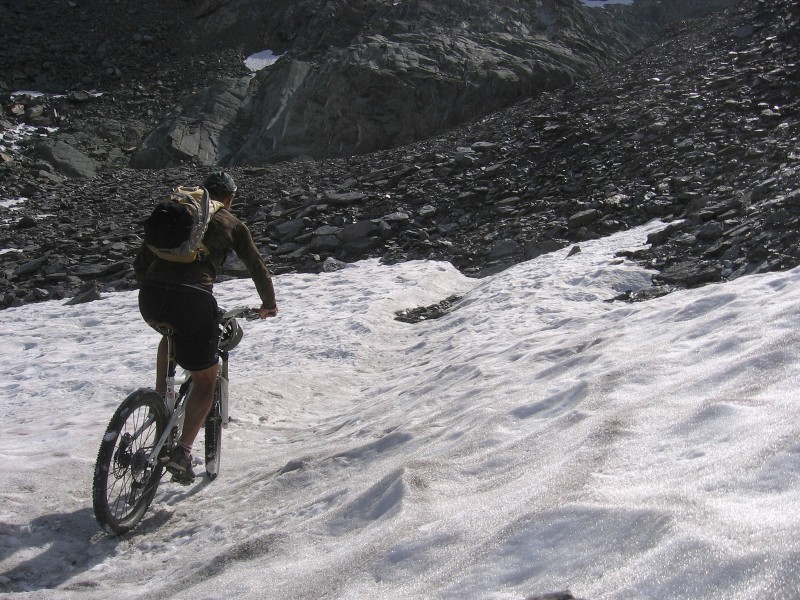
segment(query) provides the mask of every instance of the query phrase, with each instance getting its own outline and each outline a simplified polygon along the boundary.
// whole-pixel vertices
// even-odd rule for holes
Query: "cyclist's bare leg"
[[[192,380],[192,389],[187,399],[181,443],[191,447],[212,406],[218,368],[216,364],[204,370],[190,372]]]

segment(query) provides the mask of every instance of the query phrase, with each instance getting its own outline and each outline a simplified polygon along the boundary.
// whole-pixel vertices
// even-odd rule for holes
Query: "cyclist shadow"
[[[0,561],[7,562],[10,557],[18,553],[29,555],[40,549],[38,554],[15,565],[0,578],[0,591],[30,591],[53,588],[104,561],[113,551],[120,540],[99,533],[92,509],[84,508],[71,513],[53,513],[40,516],[23,525],[0,522],[0,529],[4,542],[0,547]],[[81,587],[92,584],[83,583]]]
[[[210,482],[205,478],[190,486],[166,487],[157,495],[151,510],[133,531],[120,536],[109,535],[99,528],[92,508],[85,508],[69,513],[54,513],[42,515],[25,524],[12,524],[0,521],[0,563],[7,563],[14,554],[35,555],[16,564],[8,570],[0,573],[0,593],[32,591],[55,588],[74,578],[90,571],[113,555],[120,543],[129,544],[132,539],[153,533],[172,519],[173,512],[167,508],[158,508],[161,503],[172,505],[201,491]],[[91,578],[80,577],[74,584],[68,585],[63,589],[89,589],[99,584]],[[98,579],[104,579],[104,575],[98,572]]]
[[[154,506],[158,505],[161,501],[171,505],[180,501],[188,498],[200,492],[212,482],[203,475],[198,474],[196,479],[192,484],[184,485],[167,479],[163,479],[160,485],[159,490],[153,502]],[[137,529],[140,529],[147,519],[145,518],[142,523]]]
[[[165,478],[161,482],[151,505],[142,520],[132,531],[122,535],[115,539],[133,539],[139,536],[152,533],[158,530],[172,519],[173,513],[172,507],[202,491],[211,482],[205,477],[198,476],[196,481],[187,485],[183,485]]]
[[[113,555],[120,543],[130,544],[131,539],[154,532],[171,520],[174,512],[161,504],[171,506],[200,492],[211,482],[205,477],[198,477],[199,481],[186,487],[165,481],[166,485],[160,489],[150,510],[134,530],[121,536],[108,535],[99,528],[92,508],[88,507],[68,513],[54,513],[42,515],[25,524],[12,524],[0,521],[0,563],[7,563],[14,554],[30,555],[38,551],[36,555],[22,561],[0,574],[0,593],[31,591],[54,588],[92,569]],[[90,589],[98,584],[90,578],[83,578],[63,589]],[[104,579],[103,573],[98,573],[98,579]]]

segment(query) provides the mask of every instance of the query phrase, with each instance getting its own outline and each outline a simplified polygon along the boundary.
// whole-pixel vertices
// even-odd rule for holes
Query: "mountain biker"
[[[220,333],[217,304],[212,292],[217,273],[231,248],[245,265],[254,282],[262,303],[259,312],[260,318],[274,317],[278,312],[271,275],[254,242],[248,227],[230,212],[237,187],[231,175],[223,171],[215,171],[208,175],[203,184],[212,200],[217,200],[225,206],[213,215],[203,239],[207,252],[192,263],[180,263],[159,259],[143,242],[134,262],[135,275],[140,285],[139,306],[142,317],[148,322],[168,323],[174,330],[176,363],[190,373],[193,384],[186,405],[184,425],[181,439],[172,452],[166,467],[180,483],[191,483],[194,479],[191,452],[192,445],[212,406],[218,367],[218,341]],[[167,364],[167,340],[163,337],[158,347],[156,390],[164,395]]]

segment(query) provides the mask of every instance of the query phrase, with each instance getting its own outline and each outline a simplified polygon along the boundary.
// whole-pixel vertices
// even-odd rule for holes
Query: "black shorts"
[[[218,342],[220,333],[217,303],[212,293],[198,286],[165,283],[154,281],[145,281],[140,288],[139,297],[139,309],[145,321],[158,321],[170,324],[175,330],[174,340],[177,364],[189,371],[201,371],[218,363]]]

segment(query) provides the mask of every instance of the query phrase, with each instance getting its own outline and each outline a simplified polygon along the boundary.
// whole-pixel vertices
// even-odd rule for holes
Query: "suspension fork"
[[[176,371],[175,348],[173,334],[170,330],[165,336],[167,341],[167,366],[166,379],[165,402],[170,415],[174,410],[177,397],[177,392],[175,388],[175,375]]]
[[[229,380],[228,367],[228,359],[229,355],[228,351],[220,351],[221,364],[218,373],[220,410],[221,424],[223,428],[227,428],[229,420],[228,409],[228,384]]]

